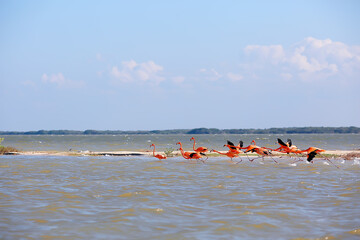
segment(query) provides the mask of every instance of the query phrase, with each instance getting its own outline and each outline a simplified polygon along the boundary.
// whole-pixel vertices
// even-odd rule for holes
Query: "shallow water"
[[[104,157],[14,156],[0,156],[0,239],[9,239],[162,239],[278,239],[335,237],[342,239],[357,239],[360,235],[360,167],[358,159],[350,161],[334,160],[340,169],[322,160],[316,160],[313,165],[302,161],[292,165],[293,159],[281,158],[278,165],[270,160],[250,162],[246,160],[238,164],[232,164],[222,157],[210,158],[207,163],[189,163],[178,157],[170,158],[162,162],[156,161],[150,157]]]
[[[294,134],[290,135],[272,134],[245,134],[241,135],[231,134],[211,135],[185,135],[175,134],[173,135],[79,135],[66,135],[62,136],[58,135],[17,135],[1,136],[5,138],[3,145],[8,146],[12,146],[24,151],[49,151],[53,150],[58,151],[68,151],[69,149],[81,151],[119,151],[123,150],[127,151],[146,150],[150,150],[149,145],[155,142],[157,150],[162,151],[169,149],[178,149],[177,142],[181,141],[185,149],[191,149],[193,142],[189,139],[194,136],[198,146],[205,146],[211,149],[226,150],[223,146],[228,139],[237,145],[240,139],[244,141],[244,145],[248,145],[252,140],[256,140],[257,145],[265,147],[276,148],[278,147],[277,139],[278,137],[286,141],[287,138],[291,138],[294,144],[301,149],[305,149],[311,146],[314,146],[328,150],[349,150],[360,149],[360,134]]]

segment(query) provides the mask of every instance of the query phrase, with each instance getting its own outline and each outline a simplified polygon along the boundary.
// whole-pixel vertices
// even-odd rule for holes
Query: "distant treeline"
[[[257,129],[226,129],[206,128],[186,129],[164,130],[139,131],[101,130],[87,130],[83,131],[67,130],[50,130],[28,131],[24,132],[12,131],[0,131],[0,135],[119,135],[154,134],[322,134],[345,133],[360,134],[360,128],[352,126],[350,127],[299,127],[279,128]]]

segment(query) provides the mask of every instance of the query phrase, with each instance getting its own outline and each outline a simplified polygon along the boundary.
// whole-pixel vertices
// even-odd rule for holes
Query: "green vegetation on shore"
[[[143,134],[335,134],[339,133],[348,134],[360,134],[360,128],[352,126],[350,127],[297,127],[279,128],[257,129],[228,129],[206,128],[185,129],[163,130],[155,130],[145,131],[141,130],[135,131],[107,130],[87,130],[83,131],[69,130],[50,130],[28,131],[23,132],[17,131],[0,131],[0,135],[122,135],[126,134],[130,135]]]
[[[0,155],[3,155],[9,153],[17,152],[19,151],[15,148],[11,147],[6,147],[1,145],[1,144],[4,139],[5,138],[0,138]]]

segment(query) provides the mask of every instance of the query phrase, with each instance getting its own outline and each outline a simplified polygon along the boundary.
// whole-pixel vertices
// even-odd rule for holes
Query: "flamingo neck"
[[[193,150],[195,150],[195,139],[193,139],[194,141],[193,146]]]
[[[153,156],[155,156],[155,146],[152,147],[154,147],[153,152]]]
[[[180,151],[182,155],[183,157],[184,155],[184,151],[182,147],[180,147]]]
[[[222,153],[216,150],[213,150],[213,151],[222,155],[227,155],[224,153]]]

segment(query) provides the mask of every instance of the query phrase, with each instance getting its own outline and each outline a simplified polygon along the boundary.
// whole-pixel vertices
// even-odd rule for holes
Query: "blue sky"
[[[181,1],[175,2],[167,1],[0,1],[0,95],[1,105],[0,130],[14,130],[21,131],[47,129],[147,130],[210,127],[225,129],[232,128],[256,128],[310,126],[360,126],[360,7],[360,1]]]

